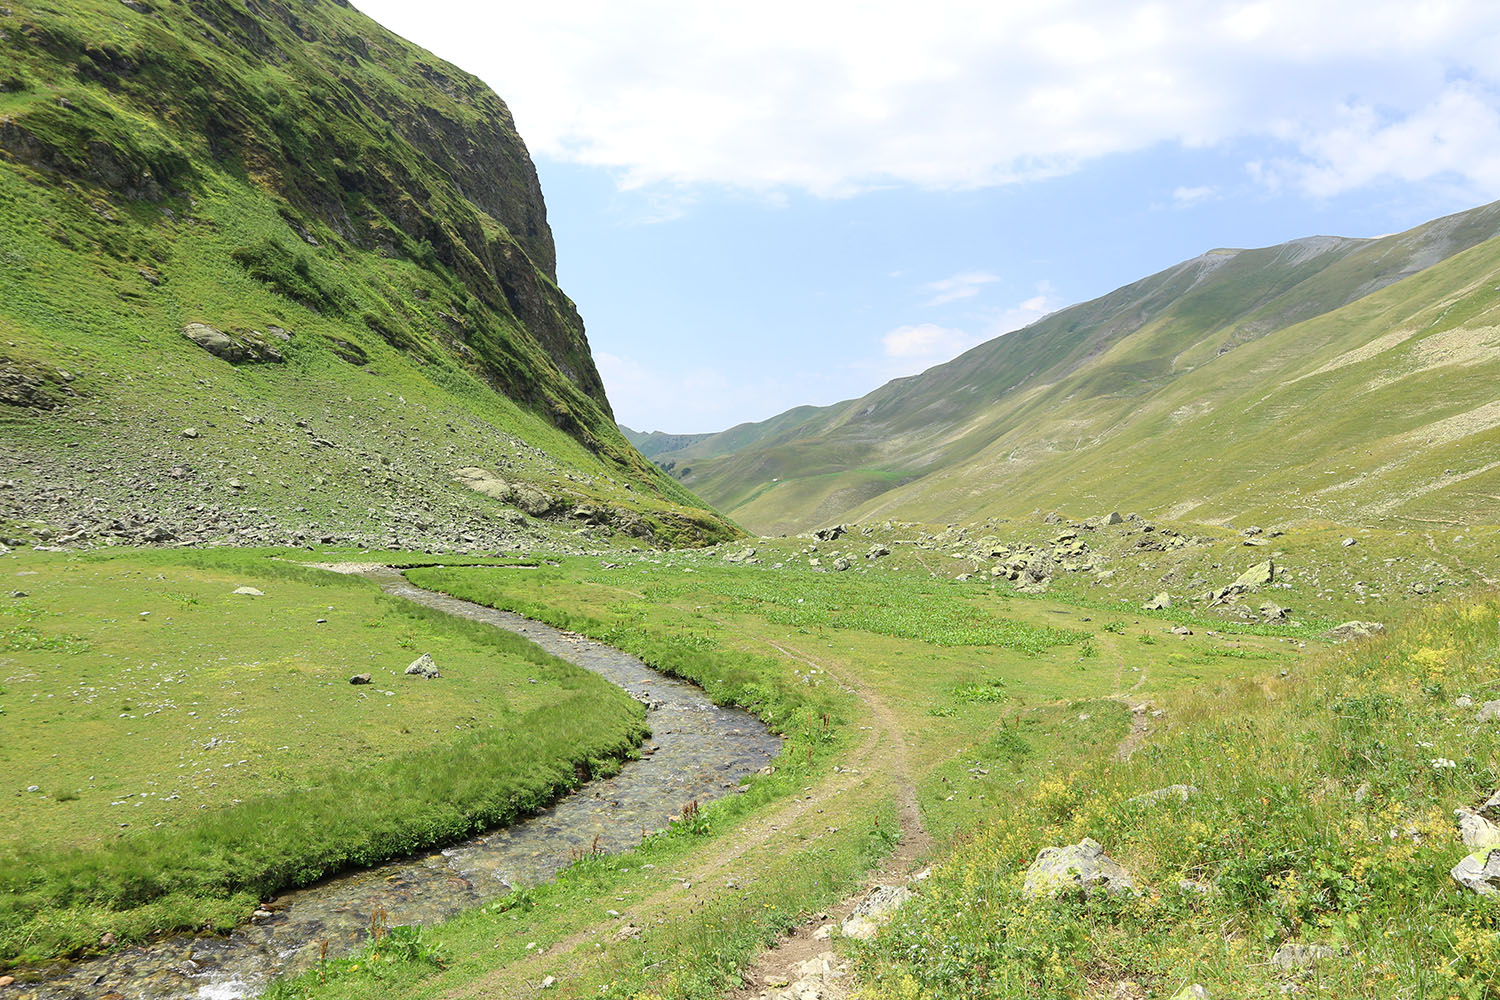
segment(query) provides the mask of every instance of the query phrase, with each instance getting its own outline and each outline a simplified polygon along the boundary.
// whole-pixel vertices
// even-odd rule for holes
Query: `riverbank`
[[[92,554],[14,553],[3,558],[8,594],[0,603],[0,654],[5,665],[0,707],[10,736],[0,748],[0,767],[12,776],[14,803],[0,819],[0,961],[31,964],[191,929],[226,930],[248,919],[261,901],[340,871],[445,844],[530,814],[596,774],[612,773],[646,736],[643,707],[620,689],[510,633],[388,598],[371,582],[273,562],[262,553],[143,551]],[[440,667],[437,679],[404,674],[405,667],[425,653]]]

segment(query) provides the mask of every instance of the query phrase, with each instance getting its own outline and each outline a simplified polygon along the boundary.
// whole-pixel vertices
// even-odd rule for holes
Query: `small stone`
[[[264,596],[263,592],[256,588],[248,586],[240,586],[232,592],[237,595],[254,596]]]
[[[833,562],[833,569],[837,572],[843,572],[848,570],[851,565],[847,558],[840,556]]]
[[[1175,993],[1170,1000],[1210,1000],[1211,995],[1206,988],[1199,984],[1192,984]]]
[[[1272,964],[1284,970],[1289,970],[1311,967],[1321,960],[1334,957],[1335,953],[1333,948],[1323,945],[1305,945],[1288,943],[1282,946],[1271,959]]]
[[[1126,800],[1126,804],[1152,804],[1174,798],[1184,803],[1199,792],[1195,786],[1188,784],[1173,784],[1168,786],[1144,793]]]
[[[840,927],[844,937],[860,940],[866,940],[875,936],[881,926],[890,921],[896,910],[907,902],[912,896],[912,892],[904,886],[881,885],[877,887],[856,906]]]
[[[1459,696],[1454,702],[1454,706],[1461,709],[1471,708],[1474,703],[1472,697],[1466,694]]]
[[[181,436],[190,439],[195,439],[200,436],[200,432],[195,427],[186,427],[181,432]]]
[[[555,977],[548,975],[541,981],[540,988],[543,989],[547,989],[551,988],[555,985],[556,981]]]
[[[99,938],[99,945],[103,947],[108,947],[113,945],[116,941],[116,935],[111,931],[107,931]]]
[[[354,674],[349,679],[350,685],[367,685],[372,683],[372,678],[370,674],[366,673]]]
[[[1344,547],[1351,547],[1359,543],[1357,541],[1354,537],[1347,537],[1340,543]]]
[[[1500,718],[1500,699],[1483,703],[1477,716],[1477,722],[1484,723],[1494,721]]]
[[[429,653],[424,653],[409,665],[404,672],[408,675],[420,676],[427,679],[434,679],[440,676],[437,666]]]
[[[1385,627],[1382,623],[1376,622],[1348,621],[1328,630],[1324,635],[1337,641],[1347,641],[1372,637],[1385,631]]]

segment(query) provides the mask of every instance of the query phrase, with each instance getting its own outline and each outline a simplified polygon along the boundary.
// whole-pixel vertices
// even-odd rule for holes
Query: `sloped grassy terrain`
[[[97,947],[103,934],[122,944],[178,929],[228,929],[246,918],[260,901],[328,874],[449,842],[527,814],[595,772],[609,772],[644,736],[643,709],[621,690],[513,635],[385,597],[369,582],[271,560],[266,552],[120,550],[89,554],[18,553],[3,557],[7,592],[0,605],[0,762],[11,801],[0,820],[0,963],[37,961]],[[432,655],[443,676],[432,682],[403,672],[423,652]]]
[[[1495,331],[1500,209],[1493,204],[1375,241],[1316,238],[1254,251],[1215,251],[981,346],[948,363],[845,404],[787,414],[660,454],[688,485],[758,532],[804,530],[845,519],[893,516],[923,522],[969,521],[1049,506],[1076,515],[1119,507],[1198,521],[1323,519],[1352,525],[1496,522],[1494,384],[1500,353]]]
[[[1491,899],[1459,887],[1447,872],[1471,850],[1460,843],[1453,810],[1480,806],[1500,782],[1500,728],[1479,720],[1479,702],[1495,697],[1498,602],[1492,598],[1455,601],[1418,617],[1392,636],[1339,649],[1273,674],[1214,684],[1174,702],[1167,726],[1124,765],[1106,759],[1062,769],[994,812],[984,831],[935,868],[932,878],[880,942],[862,951],[861,975],[884,997],[1170,996],[1197,982],[1212,996],[1252,996],[1292,988],[1299,996],[1493,998],[1500,982],[1500,917]],[[1074,894],[1052,899],[1027,899],[1022,890],[1026,866],[1043,847],[1075,843],[1091,836],[1135,875],[1141,892],[1128,897]],[[1287,943],[1327,948],[1318,961],[1290,969],[1270,960]],[[1190,793],[1143,801],[1138,797],[1169,784],[1190,785]]]
[[[692,542],[734,530],[639,456],[616,430],[577,312],[555,283],[555,254],[535,173],[503,102],[474,78],[401,40],[338,0],[298,4],[90,0],[57,4],[25,0],[0,11],[0,439],[0,517],[25,539],[28,520],[61,536],[84,530],[89,538],[300,542],[329,537],[355,544],[497,545],[524,532],[527,517],[578,520],[645,539]],[[453,481],[455,471],[478,467],[501,484],[481,493]]]

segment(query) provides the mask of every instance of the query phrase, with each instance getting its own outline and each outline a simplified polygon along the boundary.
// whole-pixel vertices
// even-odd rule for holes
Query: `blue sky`
[[[844,400],[953,357],[968,347],[1217,246],[1262,246],[1314,233],[1377,236],[1500,197],[1500,4],[1488,2],[1126,2],[978,3],[780,2],[736,6],[657,0],[531,5],[363,0],[361,10],[482,78],[506,99],[537,164],[558,248],[560,285],[577,301],[618,419],[639,430],[713,431],[803,404]]]

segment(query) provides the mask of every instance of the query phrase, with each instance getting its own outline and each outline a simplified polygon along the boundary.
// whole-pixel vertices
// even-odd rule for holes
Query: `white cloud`
[[[1059,309],[1064,303],[1055,296],[1051,283],[1043,282],[1038,285],[1036,294],[1016,305],[989,316],[985,325],[985,339],[989,339],[1017,330],[1034,322]]]
[[[913,374],[949,360],[986,341],[1024,327],[1056,310],[1060,305],[1050,285],[1044,282],[1038,286],[1036,294],[1010,307],[981,314],[974,331],[931,323],[907,324],[892,329],[881,337],[883,361],[856,366],[886,379]]]
[[[929,323],[900,326],[886,333],[882,338],[885,357],[891,358],[925,360],[946,360],[979,342],[974,336],[961,330]]]
[[[1174,204],[1180,208],[1186,208],[1199,203],[1213,199],[1217,196],[1218,190],[1215,186],[1205,185],[1201,186],[1180,186],[1174,189],[1172,196]]]
[[[1251,173],[1273,188],[1291,185],[1315,197],[1328,197],[1384,181],[1417,182],[1447,178],[1481,196],[1500,191],[1500,93],[1466,80],[1449,84],[1427,104],[1403,116],[1386,116],[1368,104],[1347,104],[1340,109],[1338,120],[1326,130],[1304,132],[1295,138],[1301,156],[1251,164]]]
[[[1228,4],[1215,0],[1055,0],[1045,5],[942,0],[918,9],[905,0],[762,0],[754,4],[717,4],[686,0],[580,0],[557,4],[484,4],[474,0],[361,0],[369,13],[488,80],[507,100],[533,152],[561,160],[613,169],[624,188],[723,185],[766,193],[796,190],[837,197],[897,183],[941,190],[997,185],[1065,173],[1092,159],[1169,143],[1200,147],[1248,137],[1291,142],[1299,154],[1271,172],[1310,191],[1332,191],[1389,177],[1422,176],[1418,155],[1402,155],[1401,143],[1414,140],[1475,186],[1497,193],[1491,165],[1500,142],[1490,127],[1499,75],[1500,6],[1489,0],[1258,0]]]
[[[993,283],[1001,280],[999,276],[985,271],[967,270],[955,274],[947,278],[927,283],[924,288],[935,295],[924,304],[928,306],[938,306],[977,295],[984,285]]]

